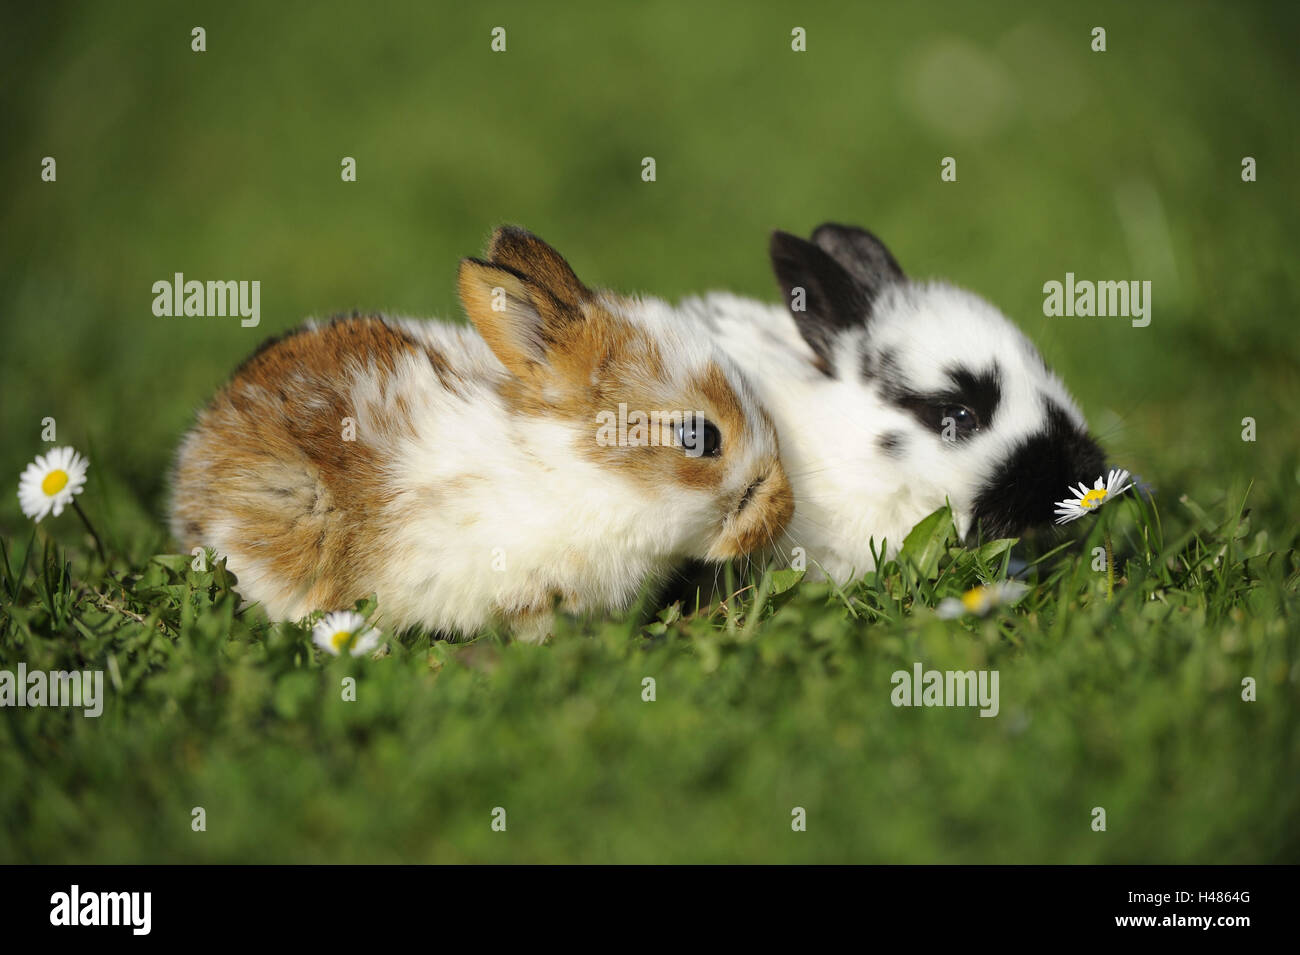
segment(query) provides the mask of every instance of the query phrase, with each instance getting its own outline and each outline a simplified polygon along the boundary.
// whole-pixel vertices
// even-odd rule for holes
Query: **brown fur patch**
[[[173,526],[185,533],[184,547],[213,546],[218,530],[234,544],[226,546],[246,563],[262,566],[287,583],[277,598],[325,609],[345,608],[367,595],[383,529],[375,520],[388,498],[374,436],[358,423],[355,441],[343,440],[344,418],[358,419],[349,394],[360,377],[374,374],[382,381],[394,373],[399,356],[431,352],[403,331],[377,318],[338,319],[318,329],[307,328],[269,343],[247,360],[203,412],[180,454],[174,480]],[[410,428],[410,406],[399,396],[382,425],[384,430]]]
[[[591,297],[590,291],[578,278],[566,260],[551,246],[532,233],[516,227],[506,226],[496,230],[490,242],[487,254],[489,262],[512,270],[547,292],[558,301],[571,308]]]
[[[716,559],[728,559],[742,556],[770,545],[793,515],[795,504],[792,490],[782,467],[777,463],[751,493],[751,497],[728,520],[724,535],[712,556]]]

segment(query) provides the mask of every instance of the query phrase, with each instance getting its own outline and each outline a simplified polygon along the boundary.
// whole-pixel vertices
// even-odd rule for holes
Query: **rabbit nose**
[[[755,497],[761,492],[766,498],[773,535],[782,531],[794,512],[794,495],[783,468],[778,461],[767,472],[754,489]]]
[[[771,465],[745,488],[725,522],[721,535],[711,545],[705,557],[712,560],[724,560],[742,556],[772,543],[784,530],[794,511],[794,497],[786,476],[779,463]]]
[[[793,494],[784,471],[780,464],[776,463],[751,483],[744,492],[737,507],[737,513],[743,512],[754,501],[762,498],[773,512],[773,517],[779,520],[782,524],[789,519],[793,511]]]
[[[756,491],[767,479],[770,472],[755,479],[744,491],[737,507],[737,511],[743,511],[750,503],[753,499]]]

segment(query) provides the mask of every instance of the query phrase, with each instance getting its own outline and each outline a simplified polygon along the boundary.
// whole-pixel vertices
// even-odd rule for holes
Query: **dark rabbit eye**
[[[959,405],[947,405],[942,408],[939,422],[941,433],[948,428],[950,420],[957,433],[969,433],[979,429],[979,420],[975,413],[965,406]]]
[[[721,454],[722,439],[718,428],[710,422],[700,417],[693,417],[686,420],[678,427],[677,434],[678,439],[688,456],[695,457],[701,456],[715,457]]]

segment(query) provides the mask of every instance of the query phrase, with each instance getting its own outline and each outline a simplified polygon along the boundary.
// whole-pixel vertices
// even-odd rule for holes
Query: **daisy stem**
[[[1114,575],[1112,563],[1112,549],[1110,533],[1108,527],[1104,532],[1104,540],[1107,578],[1107,600],[1109,601],[1113,598],[1114,579]]]
[[[99,535],[78,502],[74,498],[71,503],[81,519],[86,528],[94,540],[98,553],[102,561],[107,565],[108,561],[102,541]]]

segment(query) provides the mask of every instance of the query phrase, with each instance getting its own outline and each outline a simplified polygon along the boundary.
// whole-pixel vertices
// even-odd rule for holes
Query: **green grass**
[[[112,689],[100,719],[54,709],[9,711],[0,772],[24,785],[4,787],[5,858],[26,861],[748,861],[1243,862],[1296,858],[1296,717],[1295,551],[1271,551],[1235,502],[1196,518],[1171,537],[1135,500],[1119,513],[1117,541],[1126,557],[1112,601],[1087,555],[1113,514],[1103,515],[1088,539],[1036,564],[1033,591],[1013,610],[958,622],[939,620],[927,606],[998,574],[1010,541],[966,551],[952,544],[946,510],[918,527],[898,558],[847,591],[799,580],[793,570],[766,574],[714,609],[684,616],[675,604],[648,622],[565,622],[548,648],[503,644],[489,635],[465,645],[407,639],[377,659],[325,658],[311,647],[309,628],[240,615],[224,566],[197,573],[184,556],[159,557],[129,576],[78,573],[55,547],[38,546],[27,569],[5,561],[5,651],[42,670],[106,666]],[[937,670],[998,670],[1001,711],[990,720],[967,708],[894,708],[890,675],[918,663]],[[807,810],[807,832],[790,831],[793,807]],[[207,811],[207,831],[189,831],[195,805]],[[489,828],[494,807],[506,808],[506,833]],[[1107,810],[1106,833],[1089,828],[1097,805]],[[1244,677],[1256,681],[1258,702],[1242,702]],[[346,677],[356,679],[356,701],[342,700]],[[642,698],[645,678],[654,679],[654,701]]]
[[[11,491],[0,498],[0,669],[103,668],[111,689],[98,720],[55,709],[0,709],[0,861],[589,861],[1300,862],[1300,654],[1297,603],[1300,209],[1294,172],[1297,9],[1291,4],[901,5],[697,5],[454,8],[208,4],[184,12],[162,4],[46,6],[9,17],[2,31],[0,247],[0,475],[17,475],[42,450],[42,418],[92,460],[82,504],[106,540],[107,567],[72,512],[31,528]],[[454,266],[504,220],[527,225],[556,245],[590,283],[675,297],[715,287],[776,299],[764,247],[771,227],[804,232],[825,219],[861,223],[882,235],[911,274],[946,276],[983,294],[1017,319],[1072,388],[1114,459],[1155,486],[1022,551],[1036,562],[1025,599],[982,620],[940,621],[930,608],[1004,568],[1005,545],[957,549],[941,513],[916,532],[902,558],[843,591],[776,572],[736,581],[737,597],[695,613],[651,602],[625,619],[564,620],[550,646],[393,640],[381,659],[321,659],[304,629],[241,613],[223,568],[194,572],[164,532],[166,466],[194,410],[257,342],[311,315],[365,309],[455,317]],[[153,317],[151,283],[173,274],[262,280],[263,323]],[[1042,284],[1065,275],[1154,281],[1152,325],[1042,316]],[[892,706],[890,675],[919,662],[932,669],[997,669],[1002,712]],[[1119,575],[1110,601],[1091,552],[1111,527]],[[793,24],[808,28],[809,53],[788,52]],[[494,25],[508,27],[509,53],[487,51]],[[358,157],[358,183],[339,182],[339,159]],[[1108,28],[1108,53],[1088,52],[1092,26]],[[208,53],[188,51],[193,25],[208,27]],[[957,157],[959,181],[940,183],[939,159]],[[1240,182],[1243,155],[1258,158],[1259,181]],[[57,183],[39,181],[44,155],[58,158]],[[658,182],[640,182],[645,155],[657,157]],[[790,831],[792,807],[808,810],[807,832]],[[206,808],[207,832],[190,830],[194,806]],[[357,677],[357,701],[340,699],[345,676]],[[1107,832],[1090,828],[1095,806],[1107,809]],[[507,809],[507,832],[489,827],[496,806]],[[1257,441],[1240,440],[1245,416],[1257,420]],[[1244,677],[1257,681],[1257,701],[1241,700]]]

